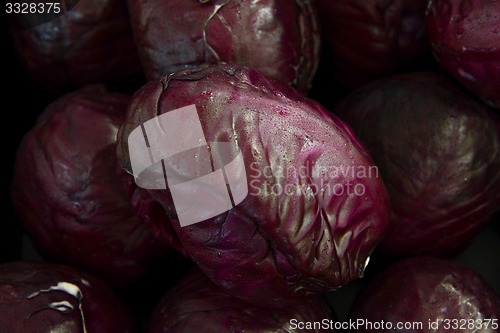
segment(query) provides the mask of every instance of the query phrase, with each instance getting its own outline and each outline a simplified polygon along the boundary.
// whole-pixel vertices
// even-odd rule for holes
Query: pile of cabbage
[[[12,203],[13,220],[24,236],[23,253],[12,254],[0,263],[0,324],[11,332],[25,331],[84,333],[142,332],[146,333],[237,332],[406,332],[390,325],[374,328],[361,323],[424,323],[414,331],[441,332],[448,323],[441,318],[467,323],[460,332],[497,332],[500,315],[500,287],[458,259],[480,235],[497,233],[500,202],[500,17],[497,1],[383,0],[360,1],[294,0],[104,1],[63,1],[62,13],[51,17],[15,14],[9,15],[12,38],[10,46],[19,68],[14,71],[33,92],[32,108],[17,116],[30,122],[16,141],[6,194]],[[348,305],[337,309],[340,295],[355,286]],[[486,260],[498,268],[491,253]],[[354,329],[348,322],[361,324]]]

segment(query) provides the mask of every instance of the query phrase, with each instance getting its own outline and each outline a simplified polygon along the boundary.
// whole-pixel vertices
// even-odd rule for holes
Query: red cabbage
[[[318,0],[318,10],[321,26],[323,39],[333,54],[326,61],[332,63],[331,73],[333,79],[350,88],[356,87],[378,78],[388,76],[396,72],[406,71],[425,66],[432,58],[429,48],[425,15],[427,0]]]
[[[379,249],[391,255],[402,256],[419,254],[452,255],[463,249],[483,227],[500,203],[500,122],[492,110],[471,96],[448,78],[436,73],[406,73],[379,81],[360,88],[342,100],[335,108],[335,112],[343,117],[352,127],[372,155],[379,168],[390,197],[391,209],[389,229],[387,236]]]
[[[429,37],[434,54],[443,67],[457,79],[462,84],[483,99],[492,106],[500,109],[500,4],[494,0],[462,0],[452,1],[433,0],[429,1],[428,18]]]
[[[357,298],[349,316],[352,321],[365,321],[355,332],[389,332],[393,333],[402,332],[430,333],[447,332],[472,332],[491,333],[498,332],[500,317],[500,298],[475,271],[451,261],[429,257],[413,257],[393,264],[373,279]],[[397,325],[422,325],[406,329],[397,327]],[[382,323],[386,325],[379,329],[375,328]]]
[[[69,266],[40,262],[8,262],[0,265],[0,331],[5,332],[26,332],[49,333],[59,332],[70,333],[133,333],[133,323],[128,310],[105,283],[93,276]]]
[[[214,1],[200,0],[191,1],[179,0],[128,0],[135,37],[147,79],[157,79],[165,74],[207,63],[235,63],[248,66],[288,83],[303,91],[309,88],[317,67],[319,59],[320,38],[315,9],[311,0],[267,0],[263,1],[221,0]]]
[[[207,142],[227,142],[233,151],[240,151],[244,162],[249,194],[243,201],[228,211],[199,223],[181,227],[170,190],[146,190],[162,206],[166,218],[158,219],[158,210],[152,211],[149,222],[160,236],[166,230],[166,242],[173,240],[168,230],[174,229],[184,253],[188,254],[214,282],[231,294],[246,299],[259,305],[282,306],[289,300],[337,288],[362,275],[369,256],[385,233],[388,208],[385,188],[368,153],[346,124],[330,114],[319,104],[304,97],[294,89],[283,83],[251,69],[234,65],[221,65],[178,72],[150,82],[135,93],[129,107],[126,121],[120,129],[118,151],[120,163],[129,173],[133,173],[128,143],[130,134],[148,120],[194,103]],[[162,159],[165,168],[190,178],[203,161],[205,145],[201,144],[199,151],[192,151],[191,164],[181,164],[173,158]],[[173,138],[180,145],[191,138],[191,132],[175,133]],[[170,142],[151,138],[154,149],[171,146]],[[180,115],[179,126],[189,119],[176,110]],[[164,181],[161,169],[157,169],[159,179]],[[148,216],[146,204],[140,215]],[[174,133],[172,129],[162,128],[164,133]],[[140,199],[134,203],[140,206]]]
[[[311,325],[315,322],[327,327],[332,326],[335,321],[333,315],[326,302],[321,298],[309,300],[293,306],[280,309],[273,309],[255,306],[240,299],[229,295],[215,285],[202,273],[198,270],[193,270],[188,274],[173,288],[165,294],[153,313],[151,317],[148,333],[190,333],[194,332],[215,333],[228,333],[241,332],[250,333],[273,332],[334,332],[334,329],[299,329],[303,325]]]
[[[13,204],[24,229],[31,238],[37,250],[48,259],[73,265],[89,271],[115,285],[125,284],[144,275],[153,267],[167,258],[168,252],[167,247],[156,240],[147,227],[134,213],[123,192],[122,184],[118,177],[115,149],[118,127],[124,120],[129,96],[108,92],[101,86],[88,86],[75,92],[66,94],[49,105],[40,116],[35,125],[24,137],[17,151],[12,188]]]
[[[19,60],[30,76],[51,91],[58,93],[70,91],[88,84],[100,83],[104,82],[119,85],[126,79],[132,82],[142,82],[141,66],[134,40],[127,9],[126,2],[122,0],[80,0],[75,4],[74,0],[64,0],[57,3],[64,14],[50,21],[14,32],[13,41]],[[14,25],[30,25],[30,20],[35,20],[43,14],[25,14],[15,16]],[[49,11],[49,3],[45,3],[45,10]]]

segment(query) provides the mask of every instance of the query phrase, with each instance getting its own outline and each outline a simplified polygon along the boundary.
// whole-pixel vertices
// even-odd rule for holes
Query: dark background
[[[2,262],[13,260],[20,258],[22,242],[22,235],[10,198],[10,193],[16,150],[22,137],[34,124],[37,116],[54,97],[47,93],[27,76],[18,61],[12,45],[12,34],[7,23],[7,15],[3,7],[1,24],[2,66],[3,70],[2,83],[2,104],[3,128],[1,132],[2,142],[2,159],[1,189],[2,206],[5,213],[1,220],[0,237],[0,258]]]

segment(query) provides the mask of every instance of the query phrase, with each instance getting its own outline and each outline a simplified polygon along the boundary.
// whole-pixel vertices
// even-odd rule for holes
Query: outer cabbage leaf
[[[69,266],[40,262],[11,262],[0,265],[0,325],[2,332],[26,332],[49,333],[59,332],[70,333],[133,333],[133,324],[129,311],[104,282],[93,276]]]
[[[332,52],[331,59],[325,59],[331,66],[332,78],[348,88],[353,88],[382,77],[388,76],[397,72],[406,71],[425,66],[432,60],[427,34],[426,18],[425,13],[427,4],[427,0],[318,0],[318,7],[323,39]]]
[[[310,87],[319,61],[320,38],[315,9],[311,0],[264,0],[254,1],[232,0],[199,0],[191,1],[177,0],[171,1],[153,0],[128,0],[135,37],[147,79],[157,79],[166,74],[207,63],[235,63],[253,68],[292,85],[304,92]]]
[[[500,298],[475,271],[451,261],[429,257],[413,257],[393,264],[373,279],[358,297],[350,313],[350,319],[354,321],[358,319],[373,323],[389,323],[393,325],[392,329],[372,329],[365,327],[361,330],[366,333],[377,332],[398,332],[435,333],[448,331],[453,332],[466,332],[489,333],[498,332],[498,322],[500,318]],[[396,329],[397,322],[409,325],[421,324],[423,326],[410,329]]]
[[[155,239],[143,221],[136,216],[123,192],[122,184],[117,174],[116,147],[116,138],[118,127],[124,120],[129,96],[108,92],[101,86],[88,86],[75,92],[64,95],[49,105],[40,116],[35,125],[23,138],[17,152],[12,187],[13,204],[24,228],[41,254],[48,259],[73,265],[89,271],[115,285],[125,284],[144,275],[155,265],[167,258],[169,251],[166,246]]]
[[[166,293],[152,314],[148,333],[188,333],[192,332],[219,333],[233,333],[237,332],[258,333],[334,332],[334,330],[321,329],[298,329],[298,323],[313,322],[334,322],[333,316],[326,302],[321,298],[309,300],[291,307],[279,309],[273,309],[255,306],[240,299],[229,295],[210,281],[205,275],[198,270],[193,270],[188,274],[174,288]]]
[[[148,220],[162,230],[164,223],[171,223],[184,250],[213,281],[231,294],[261,305],[283,306],[288,300],[337,288],[362,275],[369,256],[385,233],[388,208],[385,188],[368,153],[346,124],[330,114],[317,103],[304,97],[294,89],[255,70],[233,65],[221,65],[178,72],[147,84],[134,94],[128,110],[127,119],[120,130],[118,151],[120,163],[129,173],[133,173],[129,154],[128,139],[131,132],[146,121],[173,110],[194,104],[207,142],[227,142],[243,156],[249,194],[240,204],[224,213],[199,223],[180,227],[170,190],[148,190],[149,194],[163,206],[166,218]],[[175,167],[181,174],[191,167],[170,165],[169,159],[163,159],[166,168]],[[193,154],[191,166],[203,163],[201,154]],[[157,139],[154,145],[163,145]]]
[[[500,204],[500,123],[493,111],[446,77],[435,73],[408,73],[382,80],[360,88],[348,96],[335,107],[335,112],[349,123],[370,152],[379,168],[390,197],[391,209],[389,231],[380,249],[392,255],[401,256],[420,254],[453,255],[464,248],[482,228]]]
[[[428,20],[429,37],[434,54],[443,67],[468,89],[476,94],[493,107],[500,108],[500,4],[494,0],[443,1],[437,0],[431,0],[429,5],[427,22]]]
[[[39,82],[49,90],[58,94],[76,89],[88,84],[108,83],[120,86],[126,86],[123,81],[142,82],[141,66],[134,40],[127,9],[126,2],[119,0],[64,0],[57,3],[63,14],[53,20],[15,31],[13,35],[14,46],[21,63],[31,77]],[[31,20],[37,20],[43,14],[24,14],[15,16],[13,26],[30,26]],[[44,10],[49,11],[49,3],[45,3]]]

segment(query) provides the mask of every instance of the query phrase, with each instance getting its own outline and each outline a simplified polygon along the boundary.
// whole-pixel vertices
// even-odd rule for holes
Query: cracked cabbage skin
[[[40,116],[35,125],[23,138],[17,151],[12,189],[12,200],[22,225],[32,240],[35,246],[46,258],[76,266],[89,271],[114,285],[124,285],[145,275],[155,265],[169,257],[168,249],[155,239],[145,224],[136,216],[123,192],[122,184],[117,174],[116,147],[116,136],[119,126],[124,120],[129,96],[106,91],[103,86],[88,86],[75,92],[64,95],[49,105]]]
[[[353,88],[385,76],[423,66],[429,53],[425,12],[428,0],[318,0],[317,5],[324,43],[332,50],[332,74],[334,79],[346,87]]]
[[[394,325],[393,329],[369,329],[365,327],[362,331],[366,333],[377,332],[389,332],[442,333],[447,332],[460,333],[491,333],[498,332],[498,321],[500,321],[500,296],[474,271],[453,261],[428,257],[413,257],[393,264],[373,279],[357,298],[349,316],[354,321],[361,319],[375,323],[390,322]],[[416,323],[423,323],[422,329],[396,329],[396,323]],[[467,327],[472,322],[476,325],[484,326]],[[453,329],[457,325],[462,329]],[[429,327],[430,322],[433,326]]]
[[[388,234],[379,249],[389,255],[402,256],[421,254],[444,256],[456,255],[483,228],[500,203],[500,122],[493,110],[464,90],[451,79],[436,73],[407,73],[378,81],[358,89],[344,98],[333,110],[350,124],[370,153],[378,166],[390,197],[391,210]]]
[[[320,35],[315,11],[311,0],[260,0],[256,1],[234,0],[128,0],[136,41],[146,77],[151,80],[157,79],[166,74],[208,63],[234,63],[254,68],[291,85],[304,92],[309,89],[319,61]]]
[[[254,305],[229,295],[210,281],[205,275],[198,270],[192,270],[174,288],[165,294],[153,313],[151,317],[148,333],[189,333],[193,332],[216,333],[274,333],[323,332],[334,332],[334,330],[304,329],[299,329],[292,319],[298,322],[319,322],[323,320],[334,321],[333,316],[326,302],[321,298],[309,300],[291,307],[280,309],[271,309]]]
[[[435,56],[444,68],[468,89],[476,94],[491,106],[500,109],[500,3],[495,0],[467,0],[447,1],[433,0],[429,2],[428,19],[429,38]]]
[[[235,207],[217,216],[195,224],[181,227],[177,217],[170,190],[146,190],[164,208],[165,218],[149,218],[149,222],[159,230],[174,229],[182,248],[215,283],[231,294],[259,305],[282,307],[301,298],[337,288],[362,275],[368,258],[385,233],[388,212],[386,191],[367,152],[346,124],[330,114],[321,106],[287,85],[252,69],[233,65],[217,65],[178,72],[150,82],[135,93],[129,106],[126,120],[120,129],[118,148],[119,162],[128,173],[132,173],[127,139],[132,131],[145,121],[173,110],[195,104],[207,142],[228,142],[234,151],[240,150],[244,161],[249,195]],[[194,154],[192,165],[202,165],[201,154]],[[177,168],[179,173],[188,172],[177,166],[163,159],[167,168]],[[141,216],[148,216],[147,207],[142,205]],[[150,213],[159,215],[157,209]],[[164,223],[171,224],[166,229]]]
[[[133,324],[131,320],[129,311],[104,282],[93,276],[68,266],[43,262],[11,262],[0,265],[0,331],[12,333],[23,332],[52,333],[60,332],[69,333],[133,333]]]
[[[68,7],[72,8],[62,15],[52,20],[27,29],[15,31],[13,35],[13,41],[19,60],[30,76],[51,91],[58,94],[76,89],[85,85],[105,82],[112,84],[116,84],[125,79],[140,77],[142,71],[139,57],[136,49],[126,4],[123,0],[80,0],[75,4],[74,0],[63,0],[61,4],[61,11]],[[37,19],[38,15],[16,15],[13,25],[26,24],[31,22],[22,22]]]

